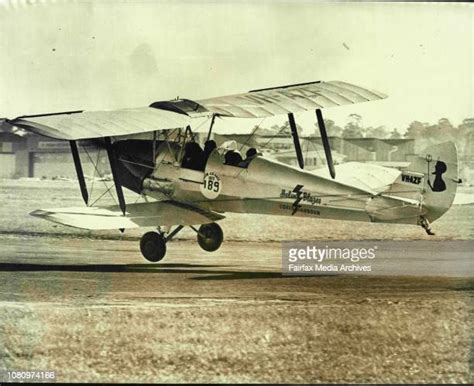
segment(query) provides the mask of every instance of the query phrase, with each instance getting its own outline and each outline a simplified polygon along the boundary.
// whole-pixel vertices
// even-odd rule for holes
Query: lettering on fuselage
[[[401,177],[401,181],[404,183],[409,184],[420,185],[422,181],[423,177],[419,175],[410,174],[406,173],[402,173]]]
[[[312,215],[320,216],[320,211],[316,209],[308,208],[301,208],[301,205],[298,206],[298,210],[300,213],[304,213]],[[293,205],[289,204],[280,204],[279,207],[280,209],[285,210],[291,210],[293,211],[292,215],[294,215],[294,213],[296,213],[294,208]]]
[[[280,198],[299,199],[301,199],[299,201],[303,202],[307,202],[313,205],[317,204],[321,204],[321,199],[322,198],[311,195],[311,193],[302,191],[301,190],[295,191],[296,190],[290,191],[291,190],[282,189],[280,194]],[[297,185],[300,186],[302,185]]]
[[[303,191],[303,185],[297,184],[293,190],[289,190],[283,189],[280,194],[280,198],[295,199],[294,203],[291,205],[292,215],[293,215],[302,207],[301,202],[306,202],[312,205],[321,204],[321,198],[319,197],[312,196],[311,193]],[[286,209],[285,204],[283,204],[279,207],[282,209]],[[319,215],[319,210],[318,213],[312,213]]]

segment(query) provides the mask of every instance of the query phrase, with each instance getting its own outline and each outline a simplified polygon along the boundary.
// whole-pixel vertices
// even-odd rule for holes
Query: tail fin
[[[432,222],[442,216],[451,206],[454,200],[458,182],[459,184],[457,150],[455,145],[452,141],[431,146],[423,150],[399,177],[396,182],[399,186],[404,185],[419,186],[421,195],[422,205],[422,212],[427,219]]]

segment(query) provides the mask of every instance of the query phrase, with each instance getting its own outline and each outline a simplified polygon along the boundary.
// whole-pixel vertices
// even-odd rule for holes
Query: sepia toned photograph
[[[474,383],[474,6],[468,3],[199,0],[0,1],[0,383],[94,383],[353,384]]]

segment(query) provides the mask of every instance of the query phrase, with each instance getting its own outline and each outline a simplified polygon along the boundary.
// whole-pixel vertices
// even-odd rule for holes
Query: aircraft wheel
[[[140,249],[142,254],[148,261],[153,262],[158,262],[163,259],[166,253],[166,243],[162,235],[157,232],[148,232],[143,235],[140,241]]]
[[[223,241],[223,232],[220,226],[214,222],[210,224],[204,224],[200,226],[198,235],[197,236],[197,241],[201,248],[209,252],[217,251],[221,245]]]

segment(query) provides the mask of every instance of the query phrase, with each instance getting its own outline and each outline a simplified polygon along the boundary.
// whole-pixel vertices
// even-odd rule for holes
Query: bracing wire
[[[267,145],[275,138],[279,135],[287,128],[286,126],[282,126],[276,135],[272,136],[265,144],[260,146],[262,148],[266,148]]]
[[[96,172],[98,176],[102,177],[102,176],[99,171],[96,164],[95,164],[85,146],[82,146],[82,147],[88,158],[94,167],[95,170],[94,173],[93,181],[94,183]],[[108,192],[116,204],[118,205],[118,203],[116,199],[112,193],[110,191],[111,187],[108,186],[104,180],[102,180],[102,181],[106,188],[106,193]],[[99,157],[100,152],[100,148],[98,154]],[[98,201],[96,199],[96,201],[94,203]]]
[[[245,146],[246,146],[253,137],[257,131],[263,123],[265,121],[266,117],[265,117],[253,128],[251,133],[246,140],[241,146],[239,150],[240,153],[244,147]]]

